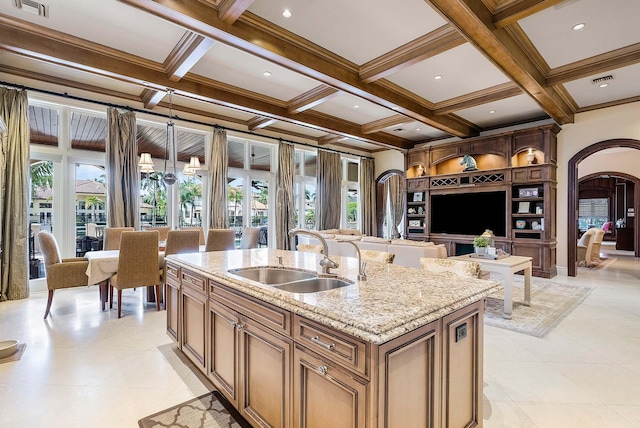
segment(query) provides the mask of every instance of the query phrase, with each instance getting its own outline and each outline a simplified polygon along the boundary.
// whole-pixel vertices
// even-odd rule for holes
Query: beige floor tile
[[[518,403],[518,405],[529,418],[534,422],[536,426],[543,428],[634,428],[634,425],[611,409],[605,405],[579,404],[539,403]]]
[[[492,401],[484,400],[484,410],[483,423],[484,428],[538,428],[519,406],[510,401],[490,400]]]

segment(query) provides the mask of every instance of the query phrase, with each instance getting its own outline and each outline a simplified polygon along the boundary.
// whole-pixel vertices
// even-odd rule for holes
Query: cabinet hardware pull
[[[230,320],[230,323],[232,327],[233,328],[237,326],[237,322],[232,320],[231,322]]]
[[[318,373],[323,376],[325,376],[327,374],[328,370],[327,366],[319,366],[317,369]]]
[[[335,345],[334,343],[330,344],[326,344],[321,341],[320,342],[319,336],[315,336],[310,339],[312,342],[317,344],[328,350],[332,350],[335,349]]]
[[[244,328],[244,326],[243,325],[238,323],[237,325],[237,329],[238,331],[242,331]]]

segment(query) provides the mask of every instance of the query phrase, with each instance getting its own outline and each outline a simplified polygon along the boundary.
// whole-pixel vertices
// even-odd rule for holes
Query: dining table
[[[119,250],[103,250],[99,251],[91,251],[84,254],[89,263],[86,270],[86,274],[88,278],[88,284],[92,285],[97,284],[100,288],[100,293],[102,309],[104,311],[108,296],[108,283],[110,278],[117,273],[119,260]],[[147,296],[147,301],[154,302],[156,297],[152,287],[148,287]],[[158,265],[160,269],[164,266],[164,251],[159,251],[158,256]]]

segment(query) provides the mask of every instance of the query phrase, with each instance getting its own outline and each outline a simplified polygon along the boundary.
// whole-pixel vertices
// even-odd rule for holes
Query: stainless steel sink
[[[312,279],[316,277],[316,274],[302,271],[264,267],[259,268],[239,269],[229,270],[228,273],[265,284],[280,284],[307,279]]]
[[[335,278],[316,278],[302,280],[276,285],[275,288],[294,293],[312,293],[329,290],[341,287],[352,285],[351,283],[346,281]]]

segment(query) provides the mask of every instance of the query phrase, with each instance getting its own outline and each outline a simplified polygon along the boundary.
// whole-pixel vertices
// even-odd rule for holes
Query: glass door
[[[30,178],[31,196],[29,214],[28,246],[29,250],[29,279],[44,278],[44,269],[43,258],[37,236],[38,232],[42,230],[53,232],[53,202],[54,198],[53,183],[54,178],[52,161],[32,159],[30,167]]]

